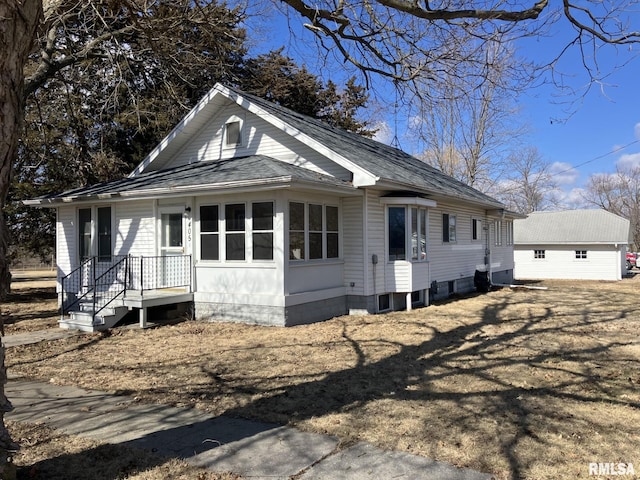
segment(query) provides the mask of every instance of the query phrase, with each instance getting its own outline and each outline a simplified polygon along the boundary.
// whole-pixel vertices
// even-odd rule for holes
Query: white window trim
[[[326,203],[319,201],[309,201],[289,199],[287,203],[287,226],[286,230],[287,234],[286,257],[289,261],[296,264],[305,263],[329,262],[342,261],[343,257],[342,231],[343,229],[340,205],[333,203]],[[290,258],[290,232],[292,231],[290,227],[290,203],[304,204],[304,247],[303,258],[299,259]],[[322,258],[309,259],[310,247],[309,234],[311,233],[309,225],[310,216],[309,215],[309,205],[318,205],[322,207]],[[327,245],[328,233],[337,233],[327,229],[327,216],[326,211],[327,207],[337,208],[338,217],[338,257],[327,258]],[[294,230],[297,232],[302,232],[302,230]],[[314,230],[313,233],[320,232]]]
[[[228,118],[224,125],[222,133],[222,144],[224,149],[235,149],[239,148],[244,147],[246,143],[245,120],[243,116],[233,115]],[[234,123],[239,123],[239,134],[240,138],[238,143],[234,143],[230,144],[227,137],[228,133],[228,126]]]
[[[76,208],[76,225],[80,226],[80,210],[90,210],[90,242],[88,258],[96,257],[99,263],[109,263],[115,254],[116,226],[115,208],[113,204],[104,204],[100,205],[94,205]],[[100,260],[99,251],[98,209],[103,208],[110,208],[110,249],[109,260]],[[76,242],[78,242],[76,254],[79,262],[84,261],[80,256],[80,232],[78,227],[76,234]]]

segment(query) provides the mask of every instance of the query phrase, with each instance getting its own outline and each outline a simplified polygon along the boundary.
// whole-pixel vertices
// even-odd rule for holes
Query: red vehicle
[[[633,267],[637,266],[637,261],[636,254],[632,252],[627,252],[626,255],[626,266],[627,270],[631,270]]]

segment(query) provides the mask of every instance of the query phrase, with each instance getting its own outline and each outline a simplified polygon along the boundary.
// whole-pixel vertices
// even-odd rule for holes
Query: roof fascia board
[[[250,100],[230,90],[225,87],[221,86],[220,91],[237,104],[248,111],[258,116],[291,137],[304,140],[305,144],[342,167],[353,173],[353,183],[355,187],[374,186],[380,178],[332,150],[320,142],[302,132],[298,129],[274,115],[264,110]]]
[[[177,197],[188,195],[209,194],[214,193],[219,194],[252,192],[291,188],[297,188],[347,196],[361,195],[360,191],[354,187],[334,185],[325,185],[310,181],[294,179],[290,176],[284,176],[267,180],[262,180],[231,182],[226,182],[222,184],[209,184],[179,187],[149,189],[136,191],[110,194],[101,194],[86,196],[74,196],[51,199],[33,199],[22,201],[27,206],[51,208],[67,204],[83,205],[82,204],[108,203],[147,199]]]

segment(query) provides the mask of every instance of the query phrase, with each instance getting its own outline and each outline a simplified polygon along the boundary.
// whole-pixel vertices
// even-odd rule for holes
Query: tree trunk
[[[0,324],[3,324],[1,308],[10,289],[10,275],[7,255],[8,251],[8,231],[4,215],[4,209],[10,184],[12,168],[16,157],[19,137],[21,132],[24,115],[23,95],[24,89],[24,66],[31,47],[42,11],[42,0],[2,0],[0,4]],[[16,447],[4,425],[4,414],[13,408],[5,395],[4,388],[6,382],[5,353],[4,347],[0,342],[0,479],[11,478],[13,469],[8,466],[8,459]]]

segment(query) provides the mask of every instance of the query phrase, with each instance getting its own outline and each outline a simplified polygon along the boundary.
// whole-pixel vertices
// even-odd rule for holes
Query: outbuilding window
[[[575,258],[578,259],[587,259],[587,251],[585,250],[576,250],[575,253]]]
[[[546,257],[546,251],[544,250],[534,250],[534,259],[545,259]]]

